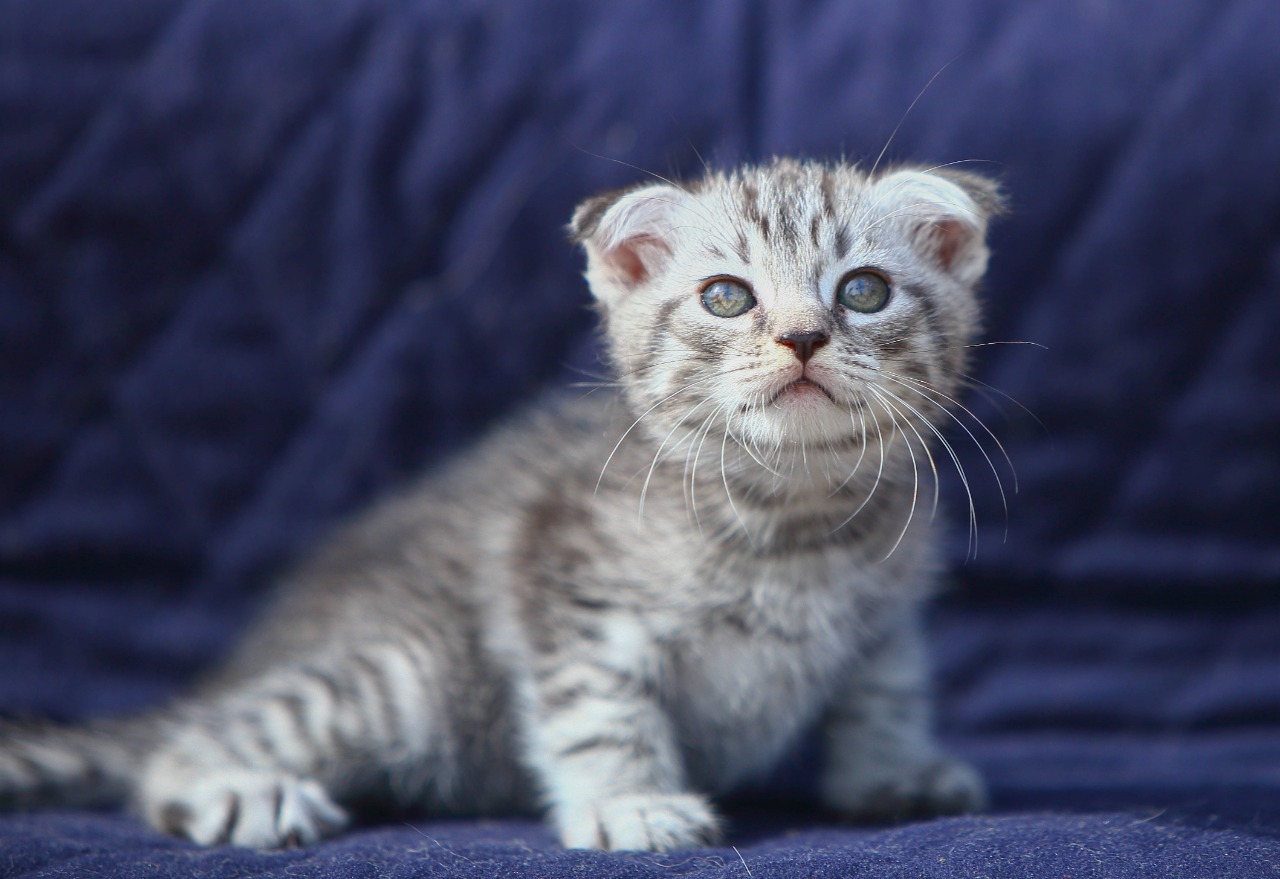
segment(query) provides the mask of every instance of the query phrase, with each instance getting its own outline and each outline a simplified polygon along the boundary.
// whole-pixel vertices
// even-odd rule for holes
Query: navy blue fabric
[[[356,0],[7,0],[0,20],[0,707],[73,720],[139,708],[172,694],[227,647],[280,567],[347,515],[448,454],[537,389],[597,370],[585,289],[562,227],[579,198],[652,172],[674,175],[782,154],[874,160],[900,122],[885,159],[964,163],[1005,180],[1014,211],[993,229],[986,338],[1010,343],[977,348],[970,407],[996,433],[1016,468],[1017,491],[998,448],[973,424],[1001,481],[963,430],[954,429],[978,510],[976,547],[957,516],[954,587],[933,616],[942,730],[993,781],[995,814],[891,829],[844,829],[802,806],[813,763],[802,753],[755,800],[733,806],[732,848],[660,857],[560,852],[536,821],[508,819],[370,827],[309,850],[275,855],[191,848],[117,814],[51,813],[0,817],[1,870],[11,875],[363,875],[1138,876],[1272,876],[1280,859],[1280,296],[1280,20],[1272,1],[1019,4],[1013,0],[634,4]],[[951,510],[964,513],[964,486],[947,477]]]

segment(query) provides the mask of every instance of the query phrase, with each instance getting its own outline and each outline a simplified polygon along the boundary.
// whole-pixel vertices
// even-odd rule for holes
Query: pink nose
[[[816,350],[826,344],[829,340],[829,335],[822,331],[807,331],[805,332],[790,332],[777,337],[776,341],[783,346],[793,349],[795,356],[802,363],[807,363],[811,358]]]

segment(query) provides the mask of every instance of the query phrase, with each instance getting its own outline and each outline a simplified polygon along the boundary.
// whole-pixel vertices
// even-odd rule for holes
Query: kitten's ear
[[[940,267],[965,285],[975,284],[984,273],[989,254],[985,242],[988,220],[1004,212],[1005,206],[998,182],[974,173],[947,169],[934,171],[902,170],[887,175],[877,182],[881,216],[901,216],[914,245],[935,260]]]
[[[588,278],[597,297],[604,299],[614,289],[624,292],[642,285],[659,272],[670,258],[672,250],[669,240],[673,225],[673,217],[685,195],[676,187],[663,184],[628,189],[596,196],[578,205],[570,225],[571,238],[583,245],[588,255]]]

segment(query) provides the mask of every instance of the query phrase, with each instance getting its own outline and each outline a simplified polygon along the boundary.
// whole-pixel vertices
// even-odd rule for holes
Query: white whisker
[[[860,448],[858,457],[849,473],[845,478],[827,497],[833,497],[845,488],[857,473],[865,456],[867,447],[867,431],[864,406],[861,399],[855,399],[861,431],[861,437]],[[849,411],[851,424],[853,427],[853,412],[852,407]]]
[[[995,434],[974,412],[954,398],[926,382],[896,373],[883,371],[885,377],[915,391],[927,400],[933,395],[942,398],[968,415],[995,443],[1008,467],[1014,483],[1013,488],[1014,495],[1018,493],[1019,487],[1016,469],[1008,452]],[[977,438],[959,418],[945,406],[940,405],[935,400],[929,400],[950,417],[970,438],[986,460],[1000,488],[1000,494],[1004,503],[1007,527],[1008,507],[1000,475],[990,456]]]
[[[754,545],[752,536],[734,502],[725,467],[725,451],[731,428],[727,412],[725,417],[726,428],[722,438],[720,460],[721,476],[728,503],[750,545]]]
[[[917,461],[909,440],[904,433],[904,437],[912,466],[913,482],[912,498],[906,521],[894,544],[880,561],[882,563],[891,557],[901,543],[909,529],[914,517],[918,502],[919,472]],[[869,387],[869,391],[885,407],[893,423],[897,427],[897,420],[896,409],[882,397],[877,389]],[[919,439],[919,435],[904,414],[903,419]]]
[[[968,478],[957,453],[952,445],[930,420],[915,408],[884,387],[878,390],[887,395],[917,415],[920,419],[937,438],[949,455],[965,490],[968,500],[969,526],[969,547],[965,557],[976,559],[977,545],[977,533],[976,508]],[[935,466],[934,470],[935,484],[935,513],[936,511],[938,474]]]
[[[949,67],[951,62],[947,62],[935,72],[917,94],[901,117],[882,148],[871,168],[867,178],[874,178],[875,172],[897,133],[919,101],[941,74]]]
[[[956,370],[945,370],[959,376],[965,383],[984,395],[1000,412],[1005,419],[1009,421],[1009,417],[988,394],[998,395],[1014,405],[1037,424],[1045,434],[1049,434],[1048,428],[1038,416],[1025,405],[1009,394],[967,373]]]
[[[649,488],[654,472],[657,467],[667,443],[676,432],[684,426],[693,413],[703,406],[708,400],[704,399],[696,404],[690,411],[680,418],[663,439],[656,450],[641,490],[638,507],[638,520],[643,521],[645,504]]]
[[[879,443],[879,460],[876,477],[867,495],[855,510],[838,525],[828,533],[834,534],[850,523],[868,504],[872,499],[881,483],[887,453],[883,432],[878,425],[876,432]],[[891,424],[891,433],[889,443],[890,448],[899,432],[895,420]]]
[[[704,423],[701,440],[698,441],[697,448],[693,456],[692,468],[689,477],[689,489],[690,507],[700,534],[702,534],[701,522],[697,511],[696,494],[696,477],[698,461],[703,447],[716,418],[723,412],[725,407],[721,406],[714,410]]]
[[[919,441],[930,465],[933,477],[934,489],[931,514],[931,522],[936,516],[939,499],[939,487],[940,481],[935,461],[926,441],[912,423],[908,416],[895,408],[901,415]],[[888,398],[917,416],[921,422],[932,431],[945,446],[950,447],[946,440],[920,411],[904,401],[886,388],[878,387],[873,392],[887,396]]]
[[[627,437],[644,418],[660,406],[692,387],[710,380],[717,376],[712,375],[691,383],[664,397],[644,411],[623,433],[615,444],[603,465],[592,496],[597,495],[605,474],[610,463]]]

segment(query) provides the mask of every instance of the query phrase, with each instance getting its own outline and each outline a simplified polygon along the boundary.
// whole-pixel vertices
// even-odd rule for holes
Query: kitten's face
[[[955,389],[977,318],[973,289],[986,267],[985,220],[999,205],[994,186],[983,178],[909,170],[884,174],[871,181],[855,168],[783,161],[725,176],[715,174],[689,187],[656,185],[586,201],[575,215],[574,230],[589,252],[588,280],[601,304],[609,348],[630,402],[647,429],[659,438],[684,430],[728,434],[765,449],[795,444],[825,449],[913,423],[923,433]]]

